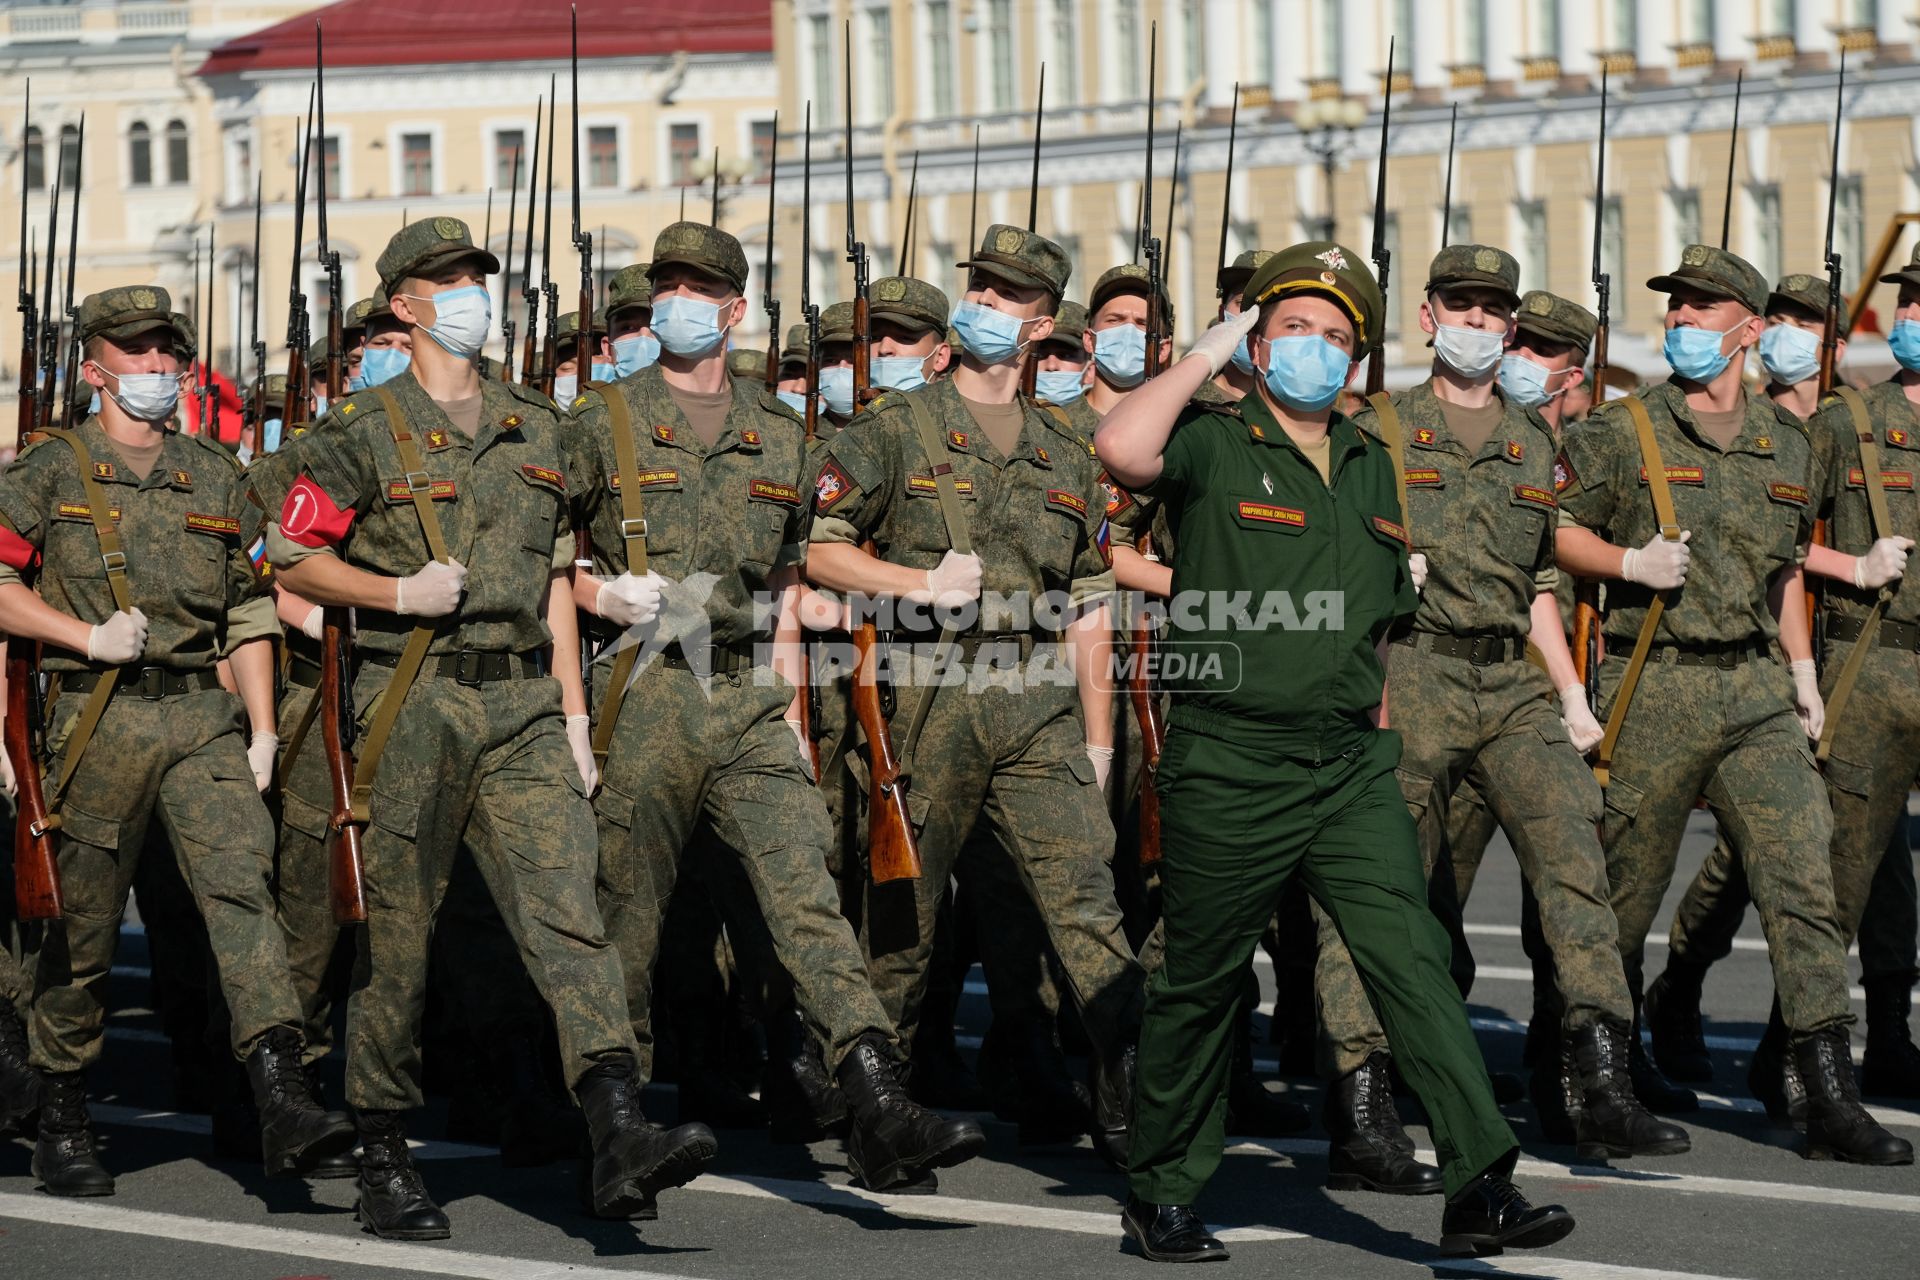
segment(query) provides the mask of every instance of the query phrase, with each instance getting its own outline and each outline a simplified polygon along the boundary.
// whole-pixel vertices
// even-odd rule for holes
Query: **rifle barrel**
[[[1240,88],[1238,81],[1234,84],[1227,157],[1223,177],[1220,231],[1216,271],[1216,293],[1224,303],[1225,295],[1224,277],[1227,265],[1227,252],[1230,230],[1232,180],[1235,145],[1237,134],[1237,116]]]
[[[1720,248],[1725,251],[1728,247],[1739,133],[1739,118],[1744,76],[1744,68],[1737,71],[1733,115],[1729,143],[1727,173],[1720,240]]]
[[[1046,67],[1044,61],[1039,68],[1037,99],[1036,103],[1028,221],[1027,229],[1030,233],[1037,231],[1037,206],[1044,111],[1044,100]]]

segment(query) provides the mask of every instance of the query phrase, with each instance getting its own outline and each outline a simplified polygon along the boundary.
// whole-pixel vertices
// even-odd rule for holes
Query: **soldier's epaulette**
[[[1071,420],[1065,410],[1050,406],[1042,408],[1030,402],[1030,406],[1037,410],[1037,416],[1046,427],[1072,444],[1079,449],[1086,449],[1090,443],[1075,431],[1071,424]]]
[[[904,393],[896,391],[886,391],[877,395],[863,406],[856,406],[854,419],[858,419],[861,415],[869,413],[880,413],[891,407],[905,406]]]
[[[554,401],[536,387],[508,381],[502,381],[494,384],[517,400],[550,413],[558,413],[559,411]]]
[[[184,434],[179,437],[194,447],[214,454],[229,467],[235,475],[245,474],[246,467],[231,450],[205,436]]]
[[[330,421],[350,425],[365,416],[367,412],[381,408],[380,398],[371,389],[367,389],[331,403],[326,414],[311,426],[317,426]]]
[[[785,402],[780,400],[776,393],[762,389],[759,398],[759,406],[766,410],[788,418],[804,427],[804,417]]]

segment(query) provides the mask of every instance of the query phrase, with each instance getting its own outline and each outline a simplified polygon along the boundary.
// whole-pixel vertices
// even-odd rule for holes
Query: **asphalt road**
[[[850,1190],[837,1143],[783,1149],[755,1136],[724,1134],[716,1168],[689,1189],[663,1197],[661,1222],[634,1227],[581,1216],[570,1169],[505,1170],[491,1150],[428,1142],[419,1149],[429,1186],[453,1217],[454,1239],[440,1244],[391,1244],[364,1235],[352,1218],[352,1183],[267,1182],[257,1167],[213,1159],[204,1117],[166,1113],[169,1061],[146,997],[144,938],[123,939],[107,1057],[95,1077],[96,1114],[119,1194],[107,1200],[55,1201],[34,1189],[25,1142],[0,1143],[0,1277],[191,1277],[195,1280],[356,1280],[426,1274],[472,1277],[772,1277],[1037,1276],[1054,1280],[1151,1274],[1150,1264],[1119,1252],[1118,1199],[1125,1191],[1086,1146],[1020,1149],[1012,1127],[991,1120],[987,1155],[942,1177],[939,1197],[878,1197]],[[1555,1250],[1462,1263],[1437,1257],[1440,1201],[1324,1191],[1324,1135],[1235,1145],[1200,1207],[1226,1233],[1234,1258],[1214,1274],[1346,1277],[1501,1274],[1620,1280],[1656,1275],[1801,1280],[1805,1277],[1913,1277],[1920,1268],[1920,1171],[1808,1162],[1743,1093],[1748,1048],[1760,1035],[1771,985],[1757,923],[1750,914],[1739,949],[1708,979],[1707,1005],[1719,1076],[1701,1112],[1687,1119],[1695,1149],[1685,1156],[1570,1169],[1571,1149],[1542,1144],[1524,1104],[1507,1111],[1526,1149],[1518,1178],[1535,1201],[1562,1201],[1578,1215],[1578,1231]],[[1518,935],[1519,876],[1503,844],[1490,853],[1467,914],[1480,973],[1471,1008],[1491,1067],[1517,1071],[1530,990]],[[1880,1117],[1909,1139],[1920,1139],[1920,1104],[1870,1100]],[[1702,816],[1689,836],[1675,883],[1683,886],[1709,845],[1712,829]],[[980,1034],[986,1003],[976,987],[962,1007],[963,1033]],[[1318,1109],[1318,1089],[1289,1081],[1285,1090]],[[671,1117],[671,1099],[650,1097],[649,1110]],[[1662,964],[1663,945],[1649,956],[1650,975]]]

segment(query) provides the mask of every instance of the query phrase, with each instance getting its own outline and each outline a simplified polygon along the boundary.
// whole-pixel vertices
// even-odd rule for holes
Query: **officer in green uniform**
[[[1801,567],[1822,484],[1803,425],[1790,413],[1742,390],[1745,353],[1760,337],[1770,290],[1749,263],[1723,250],[1692,244],[1677,269],[1648,283],[1667,295],[1665,352],[1674,376],[1626,402],[1601,406],[1580,429],[1567,431],[1555,472],[1562,522],[1555,539],[1561,569],[1610,584],[1601,683],[1607,723],[1619,725],[1617,742],[1602,743],[1602,763],[1612,756],[1601,831],[1629,988],[1639,992],[1646,935],[1666,889],[1695,798],[1703,796],[1745,868],[1768,935],[1784,1026],[1808,1093],[1808,1155],[1880,1164],[1909,1162],[1912,1147],[1879,1127],[1859,1104],[1851,1059],[1843,929],[1837,919],[1829,855],[1833,818],[1807,742],[1822,730],[1824,711],[1812,660]],[[1660,611],[1631,705],[1614,710],[1643,621]],[[1678,529],[1663,529],[1642,470],[1663,466]],[[1639,442],[1647,433],[1657,443],[1658,463]],[[1783,673],[1772,650],[1776,640],[1790,662]]]
[[[1467,779],[1510,833],[1523,873],[1537,895],[1564,1002],[1561,1049],[1543,1069],[1549,1080],[1569,1079],[1576,1101],[1581,1158],[1680,1153],[1690,1145],[1683,1129],[1654,1120],[1632,1094],[1628,1078],[1628,1030],[1632,1014],[1609,903],[1605,858],[1595,835],[1602,796],[1581,756],[1602,736],[1575,672],[1553,587],[1553,435],[1539,415],[1503,395],[1496,378],[1518,307],[1518,263],[1504,250],[1463,243],[1442,249],[1431,264],[1419,323],[1436,348],[1431,378],[1404,392],[1372,399],[1354,423],[1402,458],[1406,514],[1421,600],[1414,617],[1395,627],[1386,669],[1393,721],[1404,741],[1396,777],[1418,828],[1428,876],[1445,857],[1448,797]],[[1338,936],[1323,926],[1318,982],[1336,1072],[1326,1110],[1335,1183],[1398,1191],[1421,1188],[1396,1124],[1373,1127],[1366,1098],[1387,1087],[1386,1043]],[[1524,660],[1530,643],[1542,665]]]
[[[369,817],[362,839],[367,908],[348,1011],[347,1095],[361,1132],[359,1213],[376,1235],[410,1239],[445,1238],[449,1222],[430,1197],[405,1145],[404,1114],[421,1103],[419,1036],[431,929],[456,852],[467,842],[557,1023],[565,1079],[580,1099],[591,1131],[590,1207],[601,1216],[625,1217],[648,1209],[656,1192],[691,1180],[714,1151],[712,1134],[699,1125],[664,1133],[642,1119],[618,956],[605,940],[594,898],[593,762],[567,573],[572,557],[564,451],[552,403],[525,388],[481,378],[473,359],[491,327],[485,276],[499,267],[456,218],[416,221],[393,236],[377,263],[396,316],[413,326],[413,361],[405,375],[346,399],[296,444],[299,470],[269,537],[276,572],[287,587],[315,603],[357,610],[355,709],[362,722],[354,804]]]
[[[653,253],[654,324],[664,348],[660,363],[586,398],[570,433],[575,522],[592,532],[596,574],[578,576],[574,599],[601,622],[610,674],[597,681],[595,747],[607,770],[597,800],[600,906],[625,971],[629,1012],[644,1079],[652,1064],[652,979],[663,919],[684,854],[706,828],[741,857],[780,961],[797,985],[800,1005],[820,1033],[854,1119],[848,1158],[854,1173],[875,1191],[914,1182],[924,1171],[965,1161],[985,1144],[978,1124],[944,1120],[906,1099],[889,1015],[875,995],[827,868],[828,826],[824,803],[812,783],[798,719],[799,595],[813,473],[801,422],[759,384],[729,376],[724,337],[745,316],[746,259],[737,239],[705,224],[678,222],[659,233]],[[663,758],[663,741],[684,748]]]
[[[1449,1196],[1441,1245],[1450,1254],[1546,1245],[1567,1235],[1574,1221],[1561,1207],[1533,1208],[1508,1180],[1519,1149],[1496,1107],[1460,1000],[1446,976],[1447,937],[1428,910],[1416,829],[1394,775],[1401,737],[1379,727],[1384,681],[1381,651],[1391,626],[1417,607],[1388,452],[1331,409],[1382,322],[1383,298],[1356,252],[1318,241],[1274,254],[1247,284],[1242,315],[1204,335],[1193,352],[1114,411],[1096,438],[1100,459],[1120,485],[1153,492],[1167,505],[1176,537],[1168,654],[1191,665],[1177,684],[1159,780],[1162,807],[1165,961],[1149,980],[1124,1228],[1150,1259],[1187,1262],[1225,1254],[1191,1208],[1220,1161],[1230,1038],[1246,965],[1288,881],[1298,873],[1337,925],[1402,1056],[1402,1072],[1429,1108]],[[1223,367],[1244,336],[1262,387],[1232,407],[1189,409],[1192,394]]]
[[[60,927],[34,931],[31,1062],[46,1075],[33,1172],[52,1195],[109,1195],[115,1185],[94,1154],[83,1074],[103,1051],[105,1011],[101,1002],[139,852],[156,817],[165,830],[202,916],[231,1013],[231,1048],[245,1062],[260,1115],[263,1154],[270,1174],[296,1173],[352,1145],[352,1124],[314,1104],[300,1071],[301,1021],[268,888],[273,828],[258,794],[269,781],[277,744],[273,696],[273,617],[256,558],[265,520],[247,500],[236,460],[208,438],[181,436],[170,427],[181,388],[176,329],[164,289],[131,286],[89,295],[77,313],[86,381],[102,393],[101,413],[22,452],[0,479],[0,630],[45,645],[44,667],[61,686],[50,716],[47,803],[62,821],[56,850],[66,911]],[[221,689],[215,666],[229,660],[241,695]],[[39,561],[37,592],[21,578]]]
[[[1083,336],[1086,330],[1087,312],[1085,306],[1077,302],[1063,300],[1055,317],[1055,326],[1049,338],[1037,347],[1036,397],[1050,405],[1067,410],[1085,396],[1088,368],[1091,359],[1084,347]],[[1085,420],[1074,418],[1074,422],[1083,424]]]
[[[1124,1157],[1125,1111],[1142,972],[1123,935],[1108,862],[1113,837],[1090,748],[1111,747],[1111,699],[1088,665],[1062,663],[1062,631],[1077,615],[1105,626],[1104,595],[1111,591],[1102,487],[1086,446],[1018,391],[1023,364],[1047,337],[1071,268],[1057,245],[1033,233],[995,224],[968,263],[969,287],[953,318],[965,350],[951,377],[918,392],[887,394],[826,446],[816,489],[808,576],[820,586],[893,613],[896,749],[913,774],[907,802],[919,833],[922,875],[914,882],[873,888],[862,920],[876,986],[904,1036],[918,1018],[937,911],[964,842],[982,818],[1019,867],[1071,983],[1095,1052],[1097,1144],[1110,1161]]]

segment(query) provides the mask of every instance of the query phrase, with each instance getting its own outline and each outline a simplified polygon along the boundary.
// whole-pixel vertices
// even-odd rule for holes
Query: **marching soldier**
[[[813,472],[801,423],[758,384],[728,375],[724,337],[745,315],[746,258],[736,238],[703,224],[679,222],[660,232],[650,268],[662,362],[600,390],[581,407],[571,435],[575,520],[592,532],[596,575],[580,575],[574,599],[598,620],[614,667],[598,690],[595,748],[607,770],[597,799],[600,902],[610,937],[621,954],[642,1080],[652,1065],[652,980],[663,917],[684,855],[704,827],[741,856],[780,960],[798,987],[800,1004],[827,1040],[827,1056],[854,1120],[847,1153],[853,1173],[875,1191],[914,1185],[934,1169],[966,1161],[985,1144],[978,1124],[943,1119],[907,1099],[889,1015],[876,998],[826,865],[829,833],[824,803],[812,782],[798,719],[799,585]],[[695,747],[664,763],[655,745],[665,740]]]
[[[1069,410],[1086,392],[1087,367],[1091,359],[1085,349],[1083,339],[1086,330],[1087,310],[1081,303],[1063,300],[1055,317],[1055,327],[1049,339],[1037,347],[1036,396],[1053,406]]]
[[[1809,482],[1819,483],[1805,427],[1790,413],[1742,390],[1746,351],[1760,338],[1770,290],[1749,263],[1727,251],[1693,244],[1675,270],[1647,283],[1667,295],[1665,351],[1673,378],[1597,410],[1590,423],[1566,433],[1555,475],[1562,521],[1555,540],[1561,569],[1608,581],[1607,652],[1600,678],[1610,731],[1599,756],[1610,768],[1601,830],[1629,990],[1640,991],[1646,934],[1671,876],[1681,836],[1697,797],[1704,797],[1745,868],[1767,931],[1786,1037],[1808,1093],[1807,1155],[1876,1164],[1909,1163],[1912,1148],[1875,1123],[1858,1101],[1849,1045],[1844,932],[1837,919],[1829,855],[1834,820],[1805,739],[1820,735],[1825,712],[1811,655],[1801,565],[1816,509]],[[1772,652],[1776,640],[1789,661],[1783,674]],[[1652,618],[1651,646],[1636,638]],[[1640,483],[1658,467],[1665,483]]]
[[[355,372],[348,385],[350,390],[358,391],[383,384],[406,370],[410,363],[412,346],[410,329],[393,314],[382,291],[377,291],[371,300],[357,306],[371,304],[364,315],[364,338]]]
[[[951,308],[946,294],[936,286],[916,278],[896,276],[873,281],[870,287],[871,383],[876,390],[916,391],[946,374],[953,352],[946,340],[946,324]]]
[[[86,381],[102,393],[101,413],[24,451],[0,481],[0,630],[43,643],[61,692],[51,711],[49,801],[62,820],[57,848],[66,910],[60,927],[40,931],[32,961],[31,1062],[46,1076],[32,1171],[52,1195],[111,1195],[115,1183],[95,1155],[83,1074],[102,1052],[105,1014],[101,1001],[139,851],[155,818],[163,825],[204,919],[231,1014],[231,1042],[252,1083],[268,1173],[298,1173],[353,1144],[351,1122],[316,1106],[300,1071],[301,1019],[267,885],[273,829],[259,795],[270,779],[277,742],[272,690],[274,621],[255,558],[264,520],[245,497],[239,466],[218,444],[170,430],[180,390],[178,334],[164,289],[133,287],[89,295],[78,310]],[[240,696],[222,690],[214,667],[223,657],[232,664]],[[37,592],[20,577],[37,561],[41,567]]]
[[[839,302],[824,308],[820,316],[818,390],[821,399],[820,411],[816,416],[816,440],[830,440],[848,425],[856,411],[853,362],[854,324],[854,308],[852,302]]]
[[[628,377],[658,361],[661,348],[659,339],[652,329],[652,285],[649,275],[651,264],[643,262],[621,268],[609,282],[607,300],[603,309],[606,316],[606,331],[601,340],[599,365],[606,364],[612,367],[604,376],[609,381]],[[602,375],[596,371],[595,380],[600,380]]]
[[[1221,294],[1218,321],[1223,321],[1240,313],[1244,288],[1254,274],[1272,255],[1271,250],[1253,249],[1242,252],[1217,276]],[[1254,370],[1244,337],[1232,354],[1229,362],[1213,380],[1214,387],[1230,400],[1238,400],[1253,392],[1258,381],[1258,373]]]
[[[1413,614],[1417,603],[1388,454],[1332,409],[1382,320],[1383,298],[1355,252],[1323,241],[1275,253],[1250,280],[1239,317],[1208,332],[1183,361],[1131,397],[1101,425],[1099,456],[1119,484],[1159,495],[1180,533],[1173,564],[1175,598],[1170,652],[1237,655],[1177,690],[1159,776],[1165,849],[1165,960],[1149,980],[1124,1229],[1150,1259],[1192,1262],[1226,1254],[1191,1208],[1220,1161],[1230,1040],[1245,967],[1289,880],[1299,874],[1339,927],[1402,1057],[1403,1073],[1429,1108],[1448,1195],[1441,1249],[1460,1255],[1555,1243],[1575,1225],[1562,1207],[1532,1207],[1509,1180],[1519,1149],[1497,1109],[1461,1003],[1446,974],[1447,937],[1428,909],[1415,826],[1394,775],[1401,737],[1379,728],[1384,679],[1379,650],[1395,620]],[[1262,387],[1235,405],[1188,408],[1195,392],[1224,366],[1244,336]],[[1259,618],[1218,608],[1224,592],[1243,600],[1254,585]],[[1391,1106],[1383,1091],[1366,1105]]]
[[[354,778],[354,808],[369,817],[363,838],[367,915],[348,1013],[347,1093],[361,1137],[359,1212],[370,1230],[387,1238],[445,1239],[450,1225],[427,1191],[405,1143],[405,1113],[421,1104],[419,1036],[431,927],[456,853],[466,840],[558,1025],[565,1078],[580,1100],[593,1138],[588,1200],[597,1215],[623,1218],[648,1210],[656,1192],[689,1181],[713,1153],[713,1135],[701,1125],[663,1132],[642,1120],[621,973],[595,907],[592,811],[585,798],[595,782],[567,574],[573,546],[564,518],[567,485],[556,411],[537,392],[480,377],[473,358],[490,329],[490,300],[483,279],[500,266],[456,218],[431,218],[402,228],[377,262],[394,314],[413,328],[413,364],[403,376],[346,399],[298,443],[300,471],[269,538],[277,575],[306,600],[357,610],[355,706],[368,721]]]
[[[562,314],[558,328],[558,357],[555,366],[553,402],[564,409],[578,399],[582,381],[578,358],[578,339],[580,316],[577,310]],[[597,354],[607,348],[608,332],[605,313],[595,313],[589,337],[592,351]],[[593,382],[598,383],[611,376],[612,365],[594,358],[589,371]]]
[[[803,323],[790,326],[787,332],[785,344],[779,355],[780,362],[776,387],[776,397],[796,414],[805,419],[806,403],[809,331],[807,326]]]

